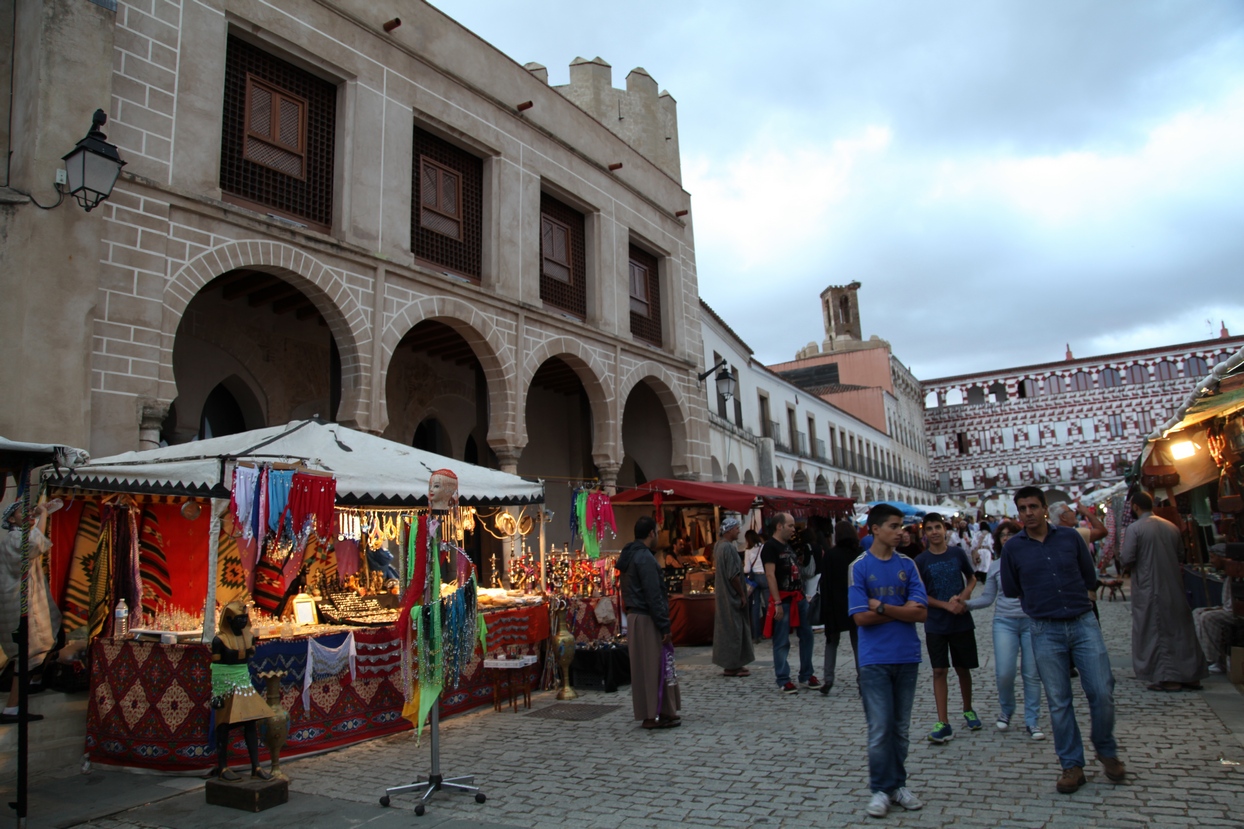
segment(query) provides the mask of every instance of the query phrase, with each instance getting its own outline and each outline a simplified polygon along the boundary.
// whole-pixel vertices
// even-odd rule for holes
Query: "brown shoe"
[[[1056,788],[1059,793],[1066,794],[1070,794],[1075,792],[1086,783],[1086,779],[1082,767],[1070,767],[1063,770],[1056,784]]]
[[[1121,782],[1125,779],[1126,773],[1124,763],[1120,761],[1117,757],[1107,757],[1099,756],[1098,758],[1104,768],[1106,776],[1110,781],[1117,783]]]

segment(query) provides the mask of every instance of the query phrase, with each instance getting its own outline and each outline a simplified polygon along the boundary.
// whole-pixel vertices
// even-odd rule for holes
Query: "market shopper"
[[[682,722],[677,713],[680,707],[680,693],[677,684],[665,684],[663,652],[665,646],[673,644],[667,599],[661,572],[652,551],[657,542],[657,528],[654,518],[644,515],[637,520],[634,529],[635,539],[623,548],[615,565],[621,575],[621,591],[627,614],[631,688],[634,717],[647,729],[678,727]]]
[[[770,519],[769,537],[762,549],[761,559],[764,564],[769,594],[769,607],[765,624],[765,633],[772,638],[775,678],[780,691],[785,694],[796,694],[799,688],[791,680],[789,660],[791,629],[796,630],[799,640],[799,684],[810,689],[819,689],[822,682],[813,674],[813,655],[814,647],[811,616],[804,592],[800,567],[796,555],[789,544],[795,530],[795,521],[789,513],[778,513]]]
[[[959,682],[964,722],[969,730],[980,730],[982,724],[973,707],[971,671],[979,667],[974,621],[965,604],[975,587],[976,581],[972,565],[965,550],[959,546],[947,546],[948,524],[939,513],[929,513],[923,522],[928,549],[915,558],[915,562],[926,588],[928,610],[925,625],[925,638],[932,670],[935,705],[938,719],[928,737],[929,742],[944,744],[954,737],[948,714],[948,674],[952,663]]]
[[[1072,658],[1078,670],[1092,721],[1091,738],[1109,781],[1122,782],[1126,775],[1113,732],[1115,718],[1113,674],[1099,624],[1093,615],[1090,594],[1096,587],[1096,573],[1086,544],[1075,530],[1050,525],[1044,492],[1030,485],[1015,492],[1014,500],[1023,528],[1002,547],[1001,584],[1005,596],[1018,599],[1030,619],[1034,653],[1049,705],[1055,746],[1062,770],[1055,789],[1070,795],[1086,783],[1084,747],[1073,707],[1070,670]]]
[[[1003,520],[992,535],[994,548],[991,552],[992,561],[984,589],[979,597],[966,600],[966,608],[970,611],[980,610],[996,602],[992,626],[995,672],[999,703],[996,727],[1004,731],[1009,728],[1016,709],[1015,684],[1017,673],[1022,674],[1024,702],[1024,721],[1029,738],[1042,741],[1046,736],[1039,726],[1041,702],[1041,682],[1032,645],[1030,621],[1018,600],[1001,595],[1001,563],[999,553],[1007,541],[1022,528],[1011,520]]]
[[[860,683],[868,730],[868,754],[871,797],[866,813],[874,817],[884,817],[893,803],[911,811],[922,808],[922,801],[907,788],[905,763],[908,751],[910,719],[921,659],[921,646],[915,624],[926,621],[927,595],[914,561],[896,552],[902,525],[902,513],[895,507],[882,503],[871,508],[866,522],[874,538],[872,546],[851,564],[848,589],[849,611],[859,628]]]
[[[764,569],[760,556],[763,546],[763,539],[754,530],[748,529],[744,535],[747,546],[744,557],[744,571],[749,591],[749,604],[752,638],[754,645],[763,639],[763,623],[767,608],[768,587]]]
[[[843,631],[848,633],[856,669],[856,686],[859,687],[859,653],[858,628],[849,612],[848,590],[850,565],[861,553],[858,536],[850,521],[841,520],[835,525],[834,534],[835,545],[825,552],[823,573],[820,583],[821,605],[821,621],[825,629],[826,642],[824,656],[823,683],[819,691],[824,695],[828,695],[835,681],[837,656]]]
[[[1169,521],[1153,514],[1153,499],[1148,493],[1138,492],[1132,497],[1131,510],[1136,520],[1126,528],[1119,560],[1123,567],[1131,571],[1132,603],[1132,657],[1135,676],[1152,691],[1200,690],[1202,681],[1208,674],[1206,659],[1196,636],[1192,613],[1184,594],[1180,557],[1184,547],[1180,531]]]
[[[740,532],[740,522],[734,518],[725,518],[720,527],[719,539],[714,547],[715,579],[715,613],[712,662],[723,669],[723,676],[730,677],[751,676],[746,666],[755,660],[748,616],[748,600],[743,577],[742,561],[735,544]]]
[[[48,579],[42,566],[43,556],[52,547],[46,532],[47,511],[43,505],[38,505],[26,515],[23,504],[19,499],[8,507],[0,524],[0,650],[6,658],[2,680],[9,683],[6,704],[0,716],[0,724],[16,723],[20,720],[19,701],[19,682],[16,673],[18,654],[17,632],[21,615],[22,527],[28,526],[28,553],[30,565],[28,576],[27,615],[28,670],[38,670],[56,646],[57,633],[61,626],[61,615],[52,598]],[[27,712],[26,722],[42,720],[42,715]]]

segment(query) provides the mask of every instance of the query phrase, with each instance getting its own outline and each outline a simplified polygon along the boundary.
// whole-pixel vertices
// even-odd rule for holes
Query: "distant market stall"
[[[447,583],[471,578],[474,569],[459,546],[478,522],[499,520],[503,510],[542,504],[543,484],[436,455],[334,424],[302,421],[283,426],[101,459],[54,479],[54,491],[69,503],[53,520],[54,544],[73,555],[58,559],[66,626],[84,627],[93,641],[87,752],[97,762],[170,771],[200,770],[211,764],[209,642],[216,625],[216,610],[231,601],[253,601],[260,644],[251,665],[252,680],[272,671],[283,673],[278,697],[291,718],[285,757],[320,751],[413,727],[403,714],[409,695],[403,681],[403,636],[394,625],[408,584],[419,583],[416,562],[439,561]],[[482,668],[483,655],[535,656],[549,633],[549,609],[542,599],[471,588],[488,627],[487,650],[463,655],[462,683],[439,697],[443,715],[492,701],[492,676]],[[428,492],[456,486],[457,500],[431,513]],[[131,638],[115,609],[124,601],[143,640]],[[528,682],[539,680],[539,661],[525,668]]]
[[[694,482],[672,479],[657,479],[618,494],[613,499],[621,517],[628,514],[624,507],[638,505],[652,512],[659,522],[658,554],[665,554],[673,640],[676,645],[697,645],[711,643],[715,606],[711,552],[717,538],[723,511],[741,515],[744,524],[756,524],[776,513],[790,513],[800,525],[815,517],[829,519],[851,516],[853,501],[848,498],[741,484]],[[629,529],[628,522],[619,518],[622,531]]]

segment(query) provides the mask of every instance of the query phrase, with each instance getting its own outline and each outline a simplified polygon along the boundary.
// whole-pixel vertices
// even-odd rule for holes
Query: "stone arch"
[[[830,494],[828,482],[824,475],[818,474],[815,480],[815,494],[828,495]]]
[[[837,480],[834,485],[834,495],[838,497],[846,497],[848,493],[845,483],[841,480]]]
[[[523,416],[520,410],[516,415],[513,403],[517,395],[513,366],[513,348],[491,318],[462,300],[447,296],[425,296],[401,306],[386,325],[382,337],[382,355],[379,370],[378,410],[373,419],[380,431],[388,424],[387,377],[393,354],[404,337],[419,323],[427,321],[439,322],[451,328],[465,340],[480,363],[484,373],[488,396],[489,412],[488,435],[490,444],[502,455],[505,448],[509,446],[516,454],[526,443],[525,437],[516,442],[516,428]]]
[[[712,481],[717,483],[724,482],[724,474],[720,463],[716,457],[711,457],[711,467]]]
[[[303,292],[324,318],[336,342],[341,364],[341,403],[334,417],[345,425],[363,427],[370,423],[370,356],[368,347],[372,339],[368,315],[347,286],[344,271],[332,268],[299,248],[276,240],[229,241],[210,249],[184,264],[167,283],[162,297],[161,364],[158,394],[160,400],[167,402],[177,398],[176,383],[172,368],[172,355],[177,329],[189,303],[208,282],[229,271],[245,268],[278,276]]]
[[[869,502],[876,500],[874,492],[871,485],[866,488],[865,493],[865,500]]]
[[[775,487],[781,489],[786,489],[786,483],[785,474],[782,468],[778,466],[775,471],[776,480]]]
[[[514,407],[515,425],[512,432],[514,445],[519,451],[527,443],[526,416],[526,400],[530,385],[541,365],[553,357],[561,358],[579,377],[591,406],[593,423],[592,456],[596,465],[621,463],[620,439],[621,431],[621,411],[616,397],[611,396],[606,385],[609,372],[596,353],[577,339],[568,337],[553,337],[541,343],[528,353],[521,368],[520,396],[521,404]]]
[[[620,412],[631,392],[638,383],[646,381],[659,398],[666,412],[670,427],[672,443],[672,464],[675,476],[684,476],[690,472],[687,425],[690,420],[690,410],[678,380],[667,368],[653,361],[646,361],[634,367],[619,384],[616,402]],[[620,445],[621,416],[616,419],[618,444]]]
[[[858,502],[861,498],[861,492],[858,483],[852,483],[850,490],[850,497],[854,500]]]
[[[803,470],[799,469],[794,472],[792,478],[792,489],[801,492],[809,493],[809,486],[807,474]]]
[[[731,463],[727,465],[726,476],[726,483],[736,484],[740,483],[740,478],[738,470],[735,464]]]
[[[750,469],[746,469],[744,473],[743,479],[743,483],[748,486],[755,486],[755,477]]]

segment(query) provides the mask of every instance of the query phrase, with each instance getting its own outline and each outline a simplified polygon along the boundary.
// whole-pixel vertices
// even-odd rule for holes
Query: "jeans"
[[[919,663],[863,665],[859,670],[860,684],[867,722],[870,791],[890,794],[906,784],[905,762],[908,754],[910,717],[918,679]]]
[[[788,659],[790,648],[790,634],[791,598],[783,601],[784,617],[780,620],[774,617],[772,627],[772,644],[776,682],[781,687],[790,681],[790,667]],[[806,599],[798,602],[798,610],[800,621],[797,631],[799,642],[799,658],[800,664],[798,678],[800,682],[807,682],[813,675],[813,651],[814,647],[811,617]]]
[[[749,601],[751,618],[751,628],[753,641],[760,641],[763,636],[764,619],[769,595],[767,581],[761,576],[755,576],[758,586],[754,587]]]
[[[824,655],[824,669],[822,679],[828,689],[834,685],[838,649],[841,641],[842,631],[831,629],[833,625],[827,625],[826,630],[826,643]],[[859,683],[858,646],[858,628],[853,625],[848,631],[856,669],[857,687]]]
[[[1016,711],[1015,681],[1022,651],[1022,673],[1024,697],[1025,723],[1029,728],[1037,728],[1041,703],[1041,682],[1033,647],[1029,619],[1025,617],[1008,617],[995,615],[993,621],[993,636],[996,676],[1000,710],[1009,719]]]
[[[1118,757],[1118,748],[1113,733],[1115,714],[1113,695],[1114,681],[1108,656],[1099,624],[1090,611],[1076,618],[1065,620],[1032,619],[1030,624],[1035,657],[1050,709],[1055,747],[1062,769],[1085,766],[1083,743],[1073,707],[1070,672],[1072,660],[1079,671],[1082,686],[1090,709],[1091,739],[1100,757]]]

